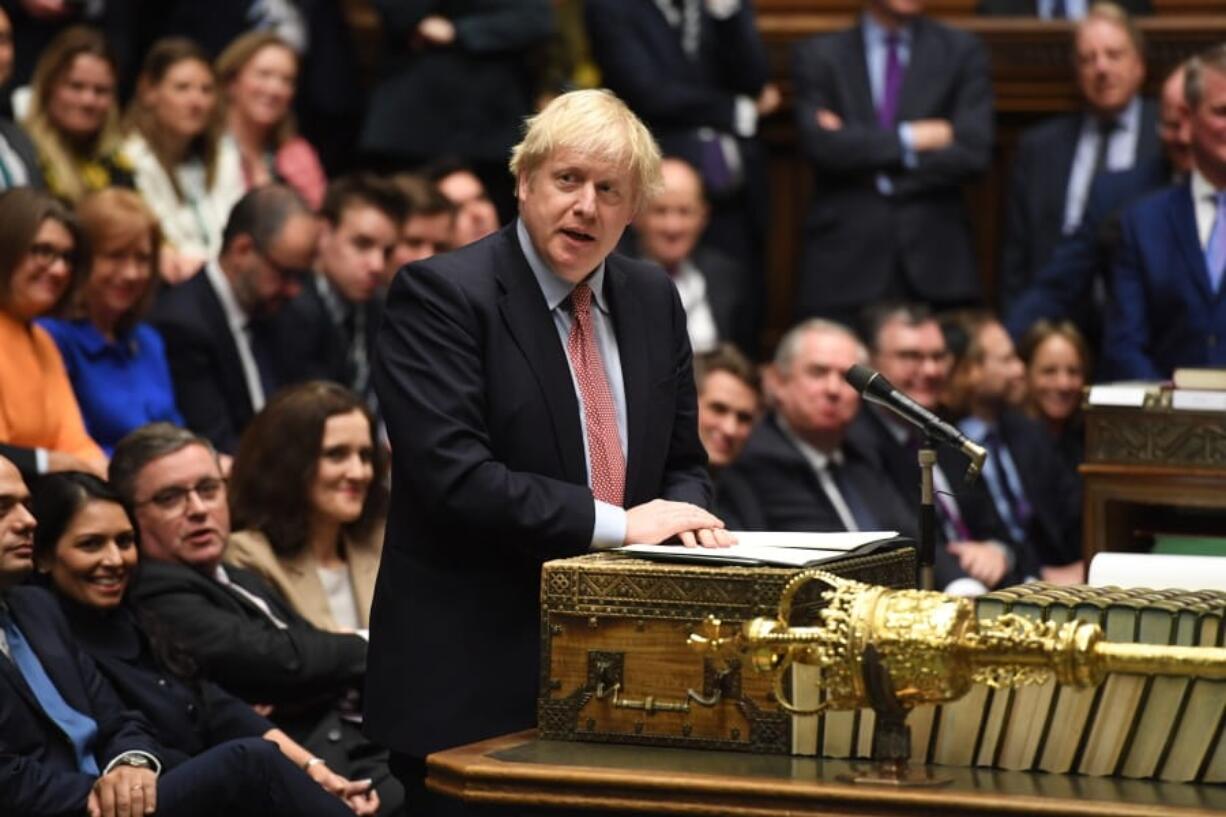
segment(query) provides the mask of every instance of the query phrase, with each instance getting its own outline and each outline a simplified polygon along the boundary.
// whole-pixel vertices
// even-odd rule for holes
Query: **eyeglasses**
[[[305,271],[283,265],[276,260],[268,253],[257,245],[254,249],[256,253],[280,278],[283,282],[300,282],[305,276]]]
[[[200,480],[193,486],[170,486],[158,491],[147,499],[135,503],[136,507],[152,504],[162,512],[171,515],[182,514],[186,508],[189,496],[194,494],[203,505],[212,506],[222,499],[224,492],[224,480],[209,477]]]
[[[28,255],[41,265],[49,266],[58,260],[62,261],[71,268],[75,260],[75,248],[64,249],[48,242],[35,242],[28,248]]]

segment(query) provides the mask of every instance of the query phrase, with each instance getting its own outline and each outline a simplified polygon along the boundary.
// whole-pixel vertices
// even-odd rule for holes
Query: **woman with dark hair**
[[[154,266],[161,242],[158,222],[137,193],[117,187],[86,196],[77,207],[77,215],[88,244],[90,255],[87,278],[62,318],[41,319],[39,323],[51,333],[64,359],[89,434],[108,452],[129,432],[150,422],[167,421],[182,425],[183,421],[176,407],[171,378],[162,339],[154,328],[139,320],[151,302],[155,288]]]
[[[1025,364],[1028,389],[1027,413],[1042,423],[1053,439],[1067,468],[1075,477],[1084,458],[1084,419],[1081,412],[1082,393],[1091,364],[1089,348],[1082,334],[1072,322],[1041,320],[1033,325],[1023,338],[1019,351]]]
[[[105,468],[105,454],[88,435],[61,356],[51,336],[34,322],[37,317],[56,312],[69,300],[79,270],[83,238],[75,216],[47,193],[27,188],[15,188],[0,194],[0,403],[0,442],[10,447],[19,467],[28,472],[74,469],[102,472]]]
[[[229,480],[233,529],[226,560],[256,572],[278,588],[296,610],[319,628],[334,631],[362,630],[368,627],[370,606],[382,543],[382,529],[386,507],[386,456],[375,440],[373,419],[367,406],[350,390],[331,382],[313,381],[284,390],[257,415],[243,434]]]
[[[146,56],[138,81],[136,93],[125,117],[129,133],[123,149],[134,165],[136,187],[159,219],[167,246],[162,259],[162,275],[173,283],[194,275],[204,263],[216,257],[230,210],[245,191],[239,154],[232,141],[223,139],[216,80],[209,58],[200,47],[185,38],[169,38],[155,42]]]
[[[239,36],[217,58],[215,68],[223,94],[227,139],[233,140],[240,153],[245,184],[249,188],[280,181],[292,186],[313,209],[319,209],[328,181],[316,151],[297,131],[291,107],[295,94],[299,69],[298,55],[287,41],[274,32],[255,30]]]
[[[278,747],[282,760],[263,758],[266,767],[254,769],[248,779],[217,780],[214,785],[228,787],[248,786],[251,805],[261,801],[253,796],[262,788],[279,791],[279,801],[292,803],[294,810],[280,810],[285,814],[347,814],[346,806],[307,782],[307,776],[325,790],[346,800],[353,811],[367,815],[378,809],[377,795],[366,794],[370,782],[353,783],[341,777],[240,700],[196,676],[193,662],[169,643],[152,618],[135,612],[124,600],[139,565],[136,532],[130,511],[111,487],[93,475],[71,472],[46,476],[39,481],[31,510],[38,522],[34,539],[34,562],[42,580],[57,599],[74,634],[125,703],[145,716],[164,751],[161,761],[170,770],[209,750],[232,741],[262,737]]]
[[[40,56],[32,78],[32,93],[24,124],[36,146],[43,175],[48,189],[61,199],[74,203],[89,192],[116,185],[131,187],[133,183],[131,164],[121,150],[122,139],[116,90],[118,72],[115,59],[101,31],[76,25],[57,34]]]

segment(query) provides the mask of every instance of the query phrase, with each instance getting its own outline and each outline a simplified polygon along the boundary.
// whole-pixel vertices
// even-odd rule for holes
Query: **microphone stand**
[[[935,531],[936,519],[934,481],[933,471],[937,458],[935,442],[930,434],[925,433],[923,445],[918,452],[918,463],[920,468],[921,486],[919,516],[919,551],[918,555],[919,581],[919,590],[935,590],[934,568],[935,554]]]

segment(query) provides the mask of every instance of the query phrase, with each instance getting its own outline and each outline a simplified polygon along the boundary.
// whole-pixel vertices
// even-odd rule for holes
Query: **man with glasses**
[[[398,784],[387,773],[386,753],[376,749],[360,734],[357,694],[366,670],[366,641],[364,633],[335,633],[319,630],[300,616],[263,580],[247,570],[221,564],[231,530],[226,492],[217,455],[206,438],[166,423],[155,423],[137,430],[120,441],[111,460],[109,477],[116,490],[134,508],[144,563],[132,594],[136,604],[152,613],[207,677],[254,705],[267,706],[274,723],[307,748],[334,771],[352,780],[373,778],[385,815],[404,799]]]
[[[988,506],[961,501],[967,460],[960,451],[941,448],[934,476],[938,491],[935,572],[938,588],[954,594],[975,595],[1000,584],[1015,562],[1007,531]],[[887,302],[864,313],[864,336],[870,352],[870,364],[897,388],[930,411],[938,412],[953,361],[939,323],[923,305]],[[918,517],[921,480],[917,454],[923,440],[918,430],[893,413],[873,403],[864,404],[848,434],[874,455],[876,465]]]
[[[287,382],[284,364],[278,354],[272,316],[300,291],[302,278],[314,263],[319,228],[317,219],[293,190],[281,185],[270,185],[250,191],[234,206],[223,234],[223,244],[218,259],[188,281],[162,291],[149,318],[164,338],[178,405],[189,427],[209,439],[220,452],[232,453],[246,424],[278,387]]]

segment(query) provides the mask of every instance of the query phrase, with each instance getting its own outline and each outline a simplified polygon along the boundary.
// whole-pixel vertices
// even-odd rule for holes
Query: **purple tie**
[[[1217,192],[1214,197],[1216,201],[1216,214],[1205,252],[1206,263],[1211,290],[1216,293],[1220,287],[1226,267],[1226,192]]]
[[[899,34],[892,32],[886,35],[886,62],[880,102],[877,110],[879,126],[888,130],[894,126],[904,74],[899,51]]]

